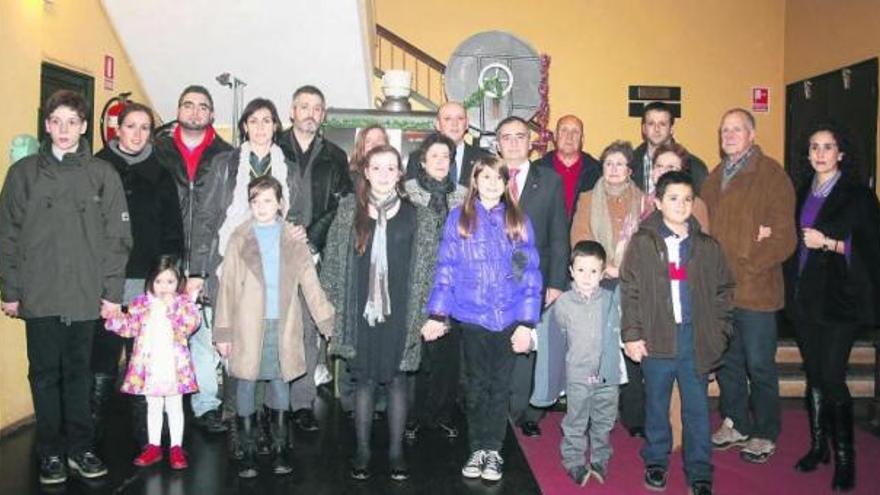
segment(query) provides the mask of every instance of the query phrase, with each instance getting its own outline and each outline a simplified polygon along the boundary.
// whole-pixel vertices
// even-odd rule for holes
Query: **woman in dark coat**
[[[858,330],[863,326],[876,324],[880,302],[880,209],[874,192],[859,182],[848,163],[851,159],[842,135],[833,125],[818,125],[809,134],[808,159],[812,172],[798,192],[796,215],[801,234],[797,250],[787,265],[788,307],[793,314],[807,378],[807,404],[810,422],[811,448],[794,468],[802,472],[814,471],[820,462],[828,462],[830,455],[826,427],[830,426],[835,465],[832,489],[844,491],[852,489],[855,483],[852,400],[846,384],[847,362]]]
[[[144,291],[145,280],[155,261],[162,255],[181,256],[183,243],[182,221],[175,183],[170,173],[160,165],[152,149],[153,113],[149,107],[130,101],[118,115],[118,136],[94,156],[112,164],[121,177],[129,212],[133,246],[126,266],[124,301],[128,302]],[[92,364],[93,379],[92,407],[97,439],[102,437],[105,408],[116,381],[119,355],[125,339],[98,326],[93,343]],[[145,419],[135,417],[133,423],[138,449],[146,444]],[[134,415],[145,414],[145,403],[141,396],[134,399]]]

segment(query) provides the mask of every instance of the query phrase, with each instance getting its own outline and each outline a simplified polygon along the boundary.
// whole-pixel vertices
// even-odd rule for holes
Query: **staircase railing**
[[[443,81],[443,74],[445,70],[445,65],[425,52],[379,24],[376,24],[377,41],[375,46],[374,73],[377,77],[381,77],[388,69],[407,70],[412,73],[412,98],[425,106],[434,109],[446,101],[446,96]]]

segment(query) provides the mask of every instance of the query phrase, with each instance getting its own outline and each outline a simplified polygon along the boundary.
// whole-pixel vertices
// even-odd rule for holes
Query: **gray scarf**
[[[148,159],[152,153],[152,147],[151,143],[147,143],[143,149],[139,153],[132,155],[120,149],[118,139],[113,139],[108,145],[112,152],[113,152],[125,161],[127,165],[131,166],[142,162]]]
[[[377,210],[377,217],[372,239],[368,287],[368,295],[363,315],[370,326],[386,321],[385,317],[391,314],[390,299],[388,281],[387,240],[386,236],[387,218],[388,213],[398,206],[401,199],[395,190],[389,197],[384,199],[378,198],[371,193],[368,203]]]

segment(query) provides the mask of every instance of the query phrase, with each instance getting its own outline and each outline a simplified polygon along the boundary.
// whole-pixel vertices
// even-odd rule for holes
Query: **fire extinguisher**
[[[101,130],[101,136],[104,147],[113,139],[117,136],[119,127],[118,116],[126,105],[131,92],[124,92],[109,99],[104,106],[102,111],[100,120]]]

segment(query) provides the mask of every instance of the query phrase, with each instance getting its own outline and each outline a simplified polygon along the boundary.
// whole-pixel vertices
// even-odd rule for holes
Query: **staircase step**
[[[850,365],[858,364],[871,365],[875,365],[876,355],[876,350],[872,342],[866,341],[856,341],[851,352],[849,361]],[[802,358],[796,343],[793,339],[780,339],[777,349],[776,358],[776,363],[802,363]]]
[[[798,363],[778,363],[780,397],[804,397],[806,389],[806,378]],[[847,384],[853,397],[864,398],[874,397],[874,370],[873,365],[861,364],[850,364],[847,375]],[[716,398],[719,394],[717,380],[709,382],[709,395]]]

